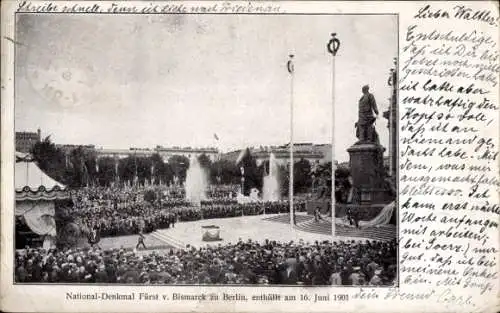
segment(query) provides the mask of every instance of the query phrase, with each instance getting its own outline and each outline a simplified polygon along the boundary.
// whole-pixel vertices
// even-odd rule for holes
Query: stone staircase
[[[169,234],[169,229],[162,229],[155,231],[148,235],[167,244],[177,249],[184,249],[186,246],[183,242],[173,237]]]
[[[278,215],[273,215],[269,217],[264,218],[264,220],[269,221],[281,223],[285,224],[289,224],[290,222],[290,218],[289,214],[276,214]],[[299,224],[306,221],[311,220],[313,217],[309,215],[302,215],[297,214],[295,217],[297,225],[298,224]]]
[[[397,226],[389,224],[387,225],[383,225],[379,227],[375,227],[359,229],[342,225],[336,225],[336,236],[347,237],[356,237],[367,238],[375,240],[388,241],[397,238],[396,227]],[[331,218],[324,218],[324,220],[314,221],[313,215],[296,215],[296,229],[306,232],[322,234],[327,235],[331,235]],[[276,222],[288,224],[289,222],[289,215],[286,213],[264,219],[268,221]]]

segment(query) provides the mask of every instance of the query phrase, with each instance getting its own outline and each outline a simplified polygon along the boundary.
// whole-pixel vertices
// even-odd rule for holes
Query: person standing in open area
[[[139,233],[138,242],[136,246],[136,249],[139,249],[140,245],[141,247],[142,245],[143,249],[146,249],[146,246],[144,241],[145,239],[145,237],[142,232]]]

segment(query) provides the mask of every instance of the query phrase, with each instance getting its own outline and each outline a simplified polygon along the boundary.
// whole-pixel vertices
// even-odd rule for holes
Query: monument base
[[[383,153],[385,149],[381,145],[374,143],[368,143],[358,142],[347,150],[350,155],[350,167],[352,180],[353,194],[352,204],[386,204],[393,200],[385,182],[385,172],[383,160]]]

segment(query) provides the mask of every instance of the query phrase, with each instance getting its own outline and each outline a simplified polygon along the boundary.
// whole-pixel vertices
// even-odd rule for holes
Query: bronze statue
[[[373,113],[378,117],[379,112],[376,103],[374,96],[369,91],[369,86],[365,84],[362,88],[363,94],[359,101],[358,121],[355,125],[356,129],[356,136],[359,140],[358,143],[374,143],[379,144],[379,138],[374,125],[376,118]]]

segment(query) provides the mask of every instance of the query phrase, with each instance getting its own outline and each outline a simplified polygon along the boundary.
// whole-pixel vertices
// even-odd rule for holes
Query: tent
[[[54,246],[56,236],[55,209],[55,201],[65,199],[69,197],[66,187],[48,176],[38,167],[29,154],[25,154],[16,152],[15,175],[15,217],[22,217],[32,232],[43,238],[43,247],[48,248]]]

